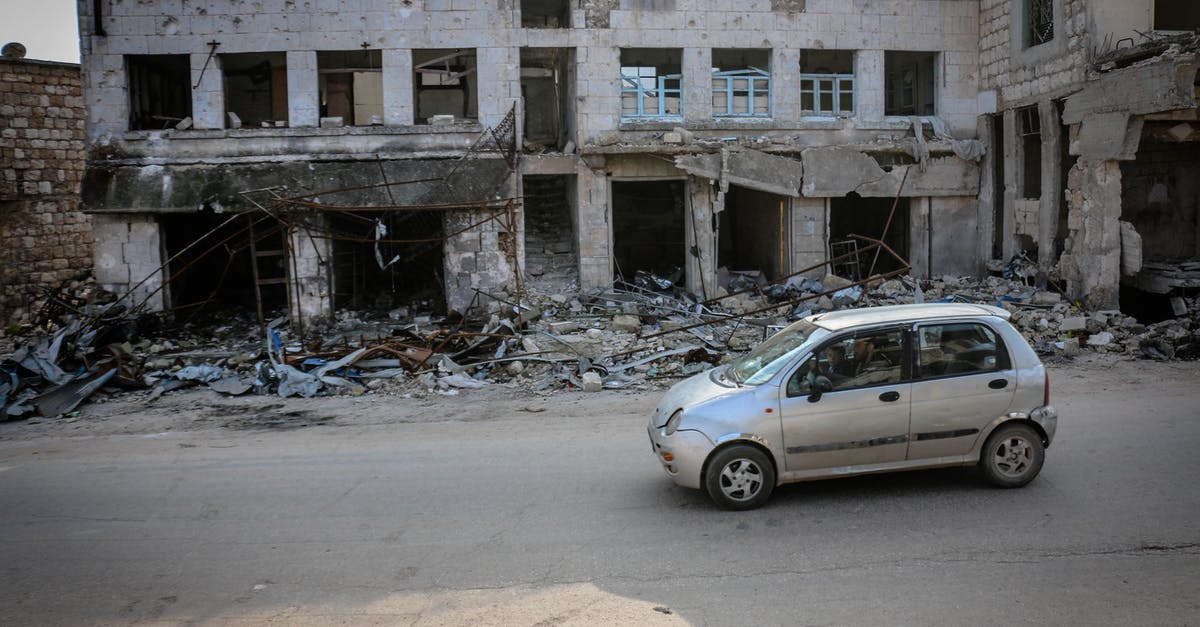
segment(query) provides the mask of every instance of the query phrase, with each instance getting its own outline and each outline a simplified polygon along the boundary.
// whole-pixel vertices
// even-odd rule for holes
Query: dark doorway
[[[909,254],[909,235],[910,213],[909,199],[901,198],[897,201],[891,198],[864,198],[852,193],[844,198],[831,198],[830,221],[830,245],[850,239],[850,233],[881,240],[903,259],[907,261]],[[874,263],[874,275],[902,269],[903,263],[882,249],[876,257],[873,250],[859,259],[861,276],[867,277]],[[884,232],[895,201],[895,212],[885,234]]]
[[[252,266],[251,241],[258,252],[259,279],[286,278],[287,271],[281,232],[278,223],[259,214],[251,214],[223,225],[231,215],[205,212],[189,214],[166,214],[160,221],[168,264],[166,270],[169,304],[179,317],[235,309],[253,312],[256,307],[254,270]],[[283,280],[262,285],[264,312],[287,307],[287,285]],[[249,227],[252,218],[256,223]]]
[[[404,307],[411,315],[420,312],[445,314],[443,250],[443,215],[436,211],[391,211],[387,212],[334,214],[330,218],[330,228],[333,234],[334,290],[334,306],[381,313]]]
[[[719,215],[718,266],[742,271],[759,270],[769,280],[777,279],[787,274],[787,222],[786,199],[782,196],[731,185],[725,199],[725,208]]]
[[[573,48],[522,48],[521,53],[521,90],[524,107],[524,145],[526,151],[561,150],[571,133],[569,122],[572,116],[568,112],[573,82]]]
[[[565,288],[578,285],[578,274],[575,242],[576,234],[573,218],[574,177],[565,175],[531,175],[523,177],[523,197],[525,236],[525,272],[530,284],[551,288]]]
[[[677,180],[656,180],[652,181],[616,181],[612,182],[613,212],[612,219],[615,274],[632,282],[638,270],[650,271],[664,278],[673,278],[678,285],[682,282],[685,259],[685,211],[684,182]]]
[[[990,121],[992,144],[991,156],[993,171],[993,191],[992,200],[993,216],[992,249],[991,258],[996,259],[1004,259],[1004,244],[1008,226],[1005,222],[1005,160],[1004,115],[992,115]]]

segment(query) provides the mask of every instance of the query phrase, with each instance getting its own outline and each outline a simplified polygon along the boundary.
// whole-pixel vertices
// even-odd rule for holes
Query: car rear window
[[[918,328],[917,341],[918,378],[931,378],[992,371],[1009,368],[1010,361],[1002,340],[994,330],[982,323],[944,323],[923,325]]]

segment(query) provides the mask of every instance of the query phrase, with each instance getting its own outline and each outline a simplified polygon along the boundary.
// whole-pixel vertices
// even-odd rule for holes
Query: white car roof
[[[833,331],[860,326],[946,318],[992,316],[1007,320],[1012,314],[1002,308],[990,305],[962,303],[928,303],[924,304],[897,305],[851,309],[816,314],[807,319],[820,327]]]

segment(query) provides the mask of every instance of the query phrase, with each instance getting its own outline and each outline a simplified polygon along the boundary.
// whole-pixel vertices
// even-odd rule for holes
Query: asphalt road
[[[1196,624],[1200,617],[1200,394],[1186,385],[1156,391],[1151,399],[1130,386],[1078,392],[1055,399],[1064,417],[1042,475],[1024,490],[986,488],[968,471],[946,470],[785,486],[764,509],[742,513],[717,512],[701,493],[674,488],[651,456],[643,418],[656,397],[601,393],[602,403],[582,402],[580,393],[542,413],[515,411],[468,421],[454,419],[456,397],[425,422],[366,426],[314,426],[288,431],[211,429],[194,432],[0,442],[0,624],[260,623],[501,624],[687,623],[698,624]]]

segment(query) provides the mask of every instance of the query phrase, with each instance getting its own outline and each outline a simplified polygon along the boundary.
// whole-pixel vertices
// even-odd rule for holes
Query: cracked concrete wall
[[[333,313],[333,300],[330,288],[328,265],[332,258],[332,240],[322,236],[328,230],[328,222],[324,215],[308,215],[298,226],[287,233],[292,254],[289,260],[291,283],[289,288],[300,315],[305,323],[320,319],[328,319]]]
[[[164,262],[160,241],[161,233],[156,216],[141,214],[102,214],[92,216],[92,225],[95,238],[93,267],[96,280],[101,287],[126,298],[122,302],[131,307],[144,306],[147,311],[163,311],[167,298],[164,292],[162,266]]]
[[[1068,224],[1069,234],[1066,241],[1066,250],[1061,258],[1061,272],[1067,283],[1067,293],[1070,298],[1083,300],[1092,309],[1116,309],[1118,305],[1121,253],[1119,218],[1121,214],[1122,178],[1120,164],[1115,161],[1092,161],[1081,157],[1068,174]]]
[[[804,169],[803,195],[810,197],[841,197],[853,192],[865,197],[891,197],[900,192],[904,197],[977,195],[979,191],[979,165],[953,156],[931,158],[923,172],[917,165],[899,166],[886,170],[873,158],[860,150],[842,147],[808,148],[801,152]],[[904,185],[902,191],[900,186],[903,179]]]

